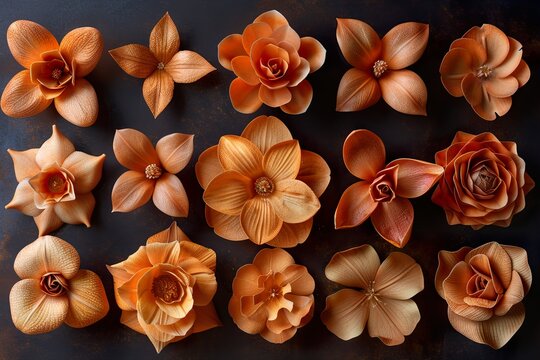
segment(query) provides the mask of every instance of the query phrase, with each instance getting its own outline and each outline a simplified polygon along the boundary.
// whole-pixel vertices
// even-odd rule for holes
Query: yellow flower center
[[[63,294],[66,290],[68,286],[66,281],[63,276],[59,273],[51,272],[52,273],[47,273],[42,276],[40,282],[40,289],[46,294],[52,296],[58,296]]]
[[[486,65],[483,65],[479,67],[477,71],[477,77],[481,79],[486,79],[491,75],[492,71],[493,70]]]
[[[388,68],[388,64],[383,60],[378,60],[374,63],[373,68],[373,72],[376,78],[377,78],[381,77]]]
[[[165,66],[163,62],[159,62],[157,65],[157,69],[162,70],[163,70]]]
[[[268,196],[273,193],[274,189],[274,185],[272,181],[268,178],[263,176],[264,177],[260,177],[255,181],[254,186],[255,191],[258,195],[263,196]]]
[[[65,178],[62,174],[58,173],[54,173],[48,178],[47,183],[48,192],[56,194],[65,192],[66,183]]]
[[[154,180],[159,178],[162,174],[162,169],[156,164],[149,164],[145,169],[145,175],[147,179],[149,179]]]
[[[54,68],[51,73],[51,77],[56,80],[59,80],[63,74],[63,73],[62,69],[58,68]]]
[[[151,289],[153,296],[162,300],[167,303],[170,303],[179,299],[182,291],[179,283],[177,279],[172,275],[161,275],[157,277],[153,280],[152,289]]]

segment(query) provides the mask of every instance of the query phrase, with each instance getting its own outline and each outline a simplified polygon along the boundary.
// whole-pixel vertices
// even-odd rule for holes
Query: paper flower
[[[307,75],[319,69],[325,61],[326,51],[319,41],[311,37],[300,38],[283,15],[276,10],[272,10],[262,14],[244,29],[243,34],[232,34],[223,39],[218,46],[218,58],[221,65],[225,68],[234,72],[237,77],[230,84],[229,93],[233,108],[242,113],[252,113],[258,110],[263,103],[271,107],[280,107],[282,111],[291,114],[300,114],[305,112],[310,105],[313,95],[312,87],[306,79]]]
[[[189,208],[188,198],[182,183],[176,175],[189,163],[193,152],[193,135],[174,133],[161,138],[154,147],[146,135],[134,129],[123,129],[116,131],[113,143],[113,150],[119,163],[129,170],[122,174],[115,183],[112,192],[112,202],[113,212],[129,212],[147,203],[151,198],[158,209],[169,216],[178,217],[187,217]]]
[[[375,104],[382,96],[385,102],[397,111],[407,114],[418,115],[426,115],[427,89],[422,79],[415,73],[405,68],[415,63],[422,55],[427,45],[429,34],[429,26],[425,24],[410,22],[400,24],[391,29],[381,40],[373,28],[369,25],[359,20],[351,19],[337,19],[337,30],[336,35],[338,43],[344,57],[353,68],[347,71],[342,78],[338,89],[336,110],[345,112],[362,110]]]
[[[276,117],[259,116],[247,125],[241,136],[228,135],[221,137],[219,144],[209,148],[201,154],[195,167],[197,178],[204,191],[203,198],[206,204],[206,219],[209,226],[213,227],[216,234],[226,239],[235,241],[248,239],[257,244],[267,244],[278,247],[292,247],[304,242],[309,235],[313,222],[312,217],[320,208],[319,198],[330,182],[330,170],[324,159],[315,153],[300,149],[298,141],[293,139],[287,127]]]
[[[455,252],[445,251],[440,251],[438,257],[439,263],[435,279],[435,286],[438,293],[448,304],[448,318],[454,329],[473,341],[498,349],[506,344],[522,325],[525,317],[525,308],[521,301],[529,290],[532,282],[532,275],[527,258],[527,253],[523,248],[491,242],[476,248],[464,247]]]
[[[39,231],[40,236],[47,234],[57,229],[65,223],[72,224],[84,224],[90,228],[90,220],[95,204],[95,198],[91,192],[95,187],[101,178],[105,155],[94,156],[75,150],[74,145],[53,124],[52,135],[39,149],[35,148],[23,151],[7,150],[13,161],[16,179],[19,183],[12,200],[4,208],[9,209],[14,209],[33,217]]]
[[[53,331],[64,323],[75,328],[81,328],[93,324],[104,317],[109,312],[109,306],[103,285],[99,277],[92,271],[80,269],[80,258],[75,248],[63,240],[53,236],[43,236],[23,248],[17,255],[14,265],[14,270],[21,279],[12,287],[9,297],[10,309],[13,322],[17,329],[27,334],[39,334]]]
[[[148,238],[146,246],[142,246],[124,261],[107,267],[113,276],[116,302],[122,311],[120,322],[139,333],[147,335],[158,353],[168,344],[182,340],[192,334],[201,332],[221,325],[212,301],[218,285],[215,278],[216,256],[214,251],[190,241],[174,221],[169,228]]]
[[[294,259],[285,251],[281,249],[263,249],[255,257],[252,264],[248,264],[239,268],[233,282],[233,294],[228,305],[229,313],[235,323],[241,330],[249,334],[259,334],[266,340],[272,343],[282,343],[292,338],[296,333],[298,329],[306,325],[313,318],[314,304],[313,292],[315,287],[315,281],[304,266],[295,264]]]
[[[176,26],[167,12],[154,27],[150,35],[149,47],[138,44],[130,44],[109,51],[110,55],[126,73],[134,77],[145,79],[142,88],[144,98],[155,119],[165,109],[172,99],[174,90],[174,83],[193,83],[216,69],[198,53],[186,50],[180,51],[180,37]]]
[[[435,159],[436,163],[444,167],[444,173],[432,197],[432,201],[445,210],[447,220],[450,225],[460,224],[465,225],[471,225],[473,229],[479,229],[486,225],[509,226],[514,215],[525,208],[525,196],[534,186],[534,182],[525,171],[525,162],[517,155],[517,147],[514,142],[500,141],[491,133],[485,133],[474,135],[462,132],[457,132],[450,146],[436,153]]]
[[[325,270],[326,277],[330,280],[350,288],[343,289],[327,297],[326,306],[321,315],[322,321],[330,331],[343,340],[349,340],[360,335],[367,326],[370,337],[378,337],[385,345],[392,346],[402,344],[405,340],[404,336],[411,335],[420,319],[420,313],[416,304],[411,298],[424,289],[424,281],[421,268],[412,258],[403,253],[393,252],[381,263],[376,251],[369,245],[363,245],[348,250],[336,253],[332,258]]]
[[[355,176],[362,179],[346,189],[339,202],[335,212],[335,229],[355,227],[370,218],[375,229],[385,240],[396,246],[401,248],[405,246],[411,236],[414,214],[413,208],[409,198],[416,198],[426,193],[438,180],[444,169],[438,165],[418,160],[406,158],[397,159],[385,165],[385,148],[381,139],[375,134],[368,130],[354,130],[346,139],[343,146],[343,159],[348,170]]]
[[[1,99],[1,107],[3,112],[10,117],[20,118],[33,116],[43,111],[54,101],[55,107],[59,114],[68,121],[78,126],[85,127],[91,126],[96,121],[98,113],[98,100],[93,86],[84,78],[94,69],[100,59],[103,47],[103,41],[100,33],[97,29],[89,27],[76,28],[65,35],[60,44],[52,34],[44,27],[34,22],[25,20],[19,20],[12,23],[7,29],[7,39],[9,48],[16,61],[25,68],[14,76],[5,87]]]
[[[445,88],[452,96],[459,97],[464,96],[475,112],[484,119],[490,121],[495,120],[497,116],[503,116],[509,111],[512,103],[511,97],[519,88],[527,83],[530,77],[530,69],[522,58],[522,44],[512,38],[507,36],[499,29],[493,25],[485,24],[481,27],[474,26],[461,38],[456,40],[451,44],[450,49],[443,59],[440,68],[441,80]]]

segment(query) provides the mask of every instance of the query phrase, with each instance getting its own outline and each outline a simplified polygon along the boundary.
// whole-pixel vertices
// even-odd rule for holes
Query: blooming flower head
[[[103,47],[103,41],[100,33],[97,29],[89,27],[76,28],[68,33],[59,44],[54,36],[44,27],[34,22],[26,20],[19,20],[12,23],[7,30],[7,39],[9,48],[16,61],[25,68],[14,76],[6,86],[1,96],[1,108],[6,115],[17,118],[33,116],[43,111],[54,101],[56,109],[61,116],[77,126],[86,127],[90,126],[96,121],[98,113],[98,100],[93,86],[84,78],[94,69],[100,59]]]
[[[75,150],[74,146],[53,124],[52,135],[39,149],[35,148],[24,151],[7,150],[13,161],[16,179],[19,183],[12,200],[6,205],[6,209],[15,209],[27,215],[34,217],[40,236],[51,232],[59,228],[63,223],[74,224],[84,224],[90,228],[90,220],[95,204],[95,198],[91,192],[95,187],[101,178],[105,155],[94,156]]]
[[[275,9],[262,14],[243,30],[243,34],[232,34],[223,39],[218,46],[218,56],[220,64],[227,69],[233,71],[237,78],[231,82],[229,93],[233,107],[238,111],[244,113],[252,113],[259,109],[263,103],[271,107],[279,107],[285,112],[291,114],[305,113],[313,97],[313,91],[310,84],[306,79],[307,75],[319,69],[325,61],[326,51],[319,41],[311,37],[300,38],[296,32],[292,29],[284,16]]]

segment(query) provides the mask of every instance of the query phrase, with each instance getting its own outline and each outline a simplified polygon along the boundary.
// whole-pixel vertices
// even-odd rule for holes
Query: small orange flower
[[[103,285],[99,277],[92,271],[79,269],[80,261],[79,255],[73,246],[61,239],[53,236],[43,236],[23,248],[16,257],[14,265],[15,272],[22,280],[16,283],[11,290],[9,298],[12,319],[17,329],[27,334],[39,334],[53,331],[64,323],[75,328],[80,328],[88,326],[103,318],[109,312],[109,306]]]
[[[304,113],[310,105],[313,95],[312,87],[306,79],[307,75],[319,69],[325,61],[326,51],[319,41],[311,37],[300,38],[296,32],[292,29],[284,16],[275,9],[262,14],[243,30],[243,34],[232,34],[223,39],[218,46],[218,56],[220,64],[227,69],[233,71],[237,78],[231,82],[229,93],[233,107],[238,111],[244,113],[252,113],[259,109],[263,103],[271,107],[280,107],[285,113],[296,114]]]
[[[174,90],[174,83],[193,83],[216,69],[198,53],[186,50],[180,51],[180,37],[176,25],[167,12],[154,27],[150,35],[149,47],[137,44],[130,44],[109,51],[110,55],[127,74],[137,78],[144,78],[143,89],[143,96],[155,119],[165,109],[172,99]]]
[[[364,245],[336,253],[326,267],[325,272],[327,278],[344,286],[356,288],[357,290],[345,288],[327,297],[326,306],[321,315],[322,321],[330,331],[343,340],[349,340],[360,335],[367,326],[370,337],[378,337],[385,345],[392,346],[402,344],[405,340],[404,336],[412,333],[420,319],[420,313],[416,304],[411,298],[424,289],[424,281],[421,268],[412,258],[403,253],[393,252],[381,263],[376,251],[369,245]]]
[[[448,318],[454,329],[475,342],[488,345],[495,349],[499,349],[506,344],[521,326],[525,318],[525,310],[522,300],[529,290],[532,282],[532,273],[527,260],[527,253],[523,248],[491,242],[476,248],[464,247],[454,252],[444,251],[439,252],[439,263],[435,278],[435,286],[438,293],[448,304]]]
[[[16,61],[26,69],[14,76],[6,86],[1,98],[1,106],[4,113],[9,116],[17,118],[34,116],[47,108],[53,100],[58,113],[68,121],[78,126],[85,127],[91,126],[97,120],[98,110],[98,103],[97,96],[93,87],[84,77],[94,69],[100,59],[103,47],[103,41],[100,33],[97,29],[89,27],[77,28],[69,32],[59,44],[54,36],[44,27],[34,22],[25,20],[19,20],[12,23],[7,30],[7,39],[10,50]]]
[[[348,63],[355,67],[345,72],[338,89],[336,111],[359,111],[374,105],[382,96],[386,103],[397,111],[407,114],[418,115],[426,115],[427,89],[421,78],[415,73],[405,68],[415,63],[422,55],[427,45],[429,34],[429,26],[425,24],[410,22],[400,24],[391,29],[381,40],[373,28],[369,25],[359,20],[351,19],[337,19],[337,30],[336,35],[339,47]]]
[[[275,117],[259,116],[249,123],[240,136],[228,135],[221,137],[219,144],[208,149],[201,154],[196,165],[196,173],[199,183],[205,190],[203,196],[206,206],[206,218],[208,223],[220,237],[230,240],[243,240],[248,239],[257,244],[265,244],[280,247],[292,247],[306,240],[311,230],[313,222],[312,217],[318,211],[320,204],[318,199],[326,189],[330,180],[330,169],[324,160],[317,154],[301,149],[297,140],[293,139],[285,124]]]
[[[243,265],[238,271],[233,281],[233,294],[229,303],[229,313],[238,327],[243,331],[250,334],[259,334],[266,340],[272,343],[282,343],[292,338],[296,333],[298,329],[306,325],[313,318],[314,304],[313,292],[315,287],[315,281],[304,266],[295,264],[294,259],[285,251],[281,249],[263,249],[255,257],[252,264]]]
[[[158,353],[168,344],[182,340],[192,334],[202,332],[221,325],[212,301],[218,285],[215,278],[216,256],[214,251],[190,241],[176,224],[172,223],[169,228],[148,238],[146,246],[142,246],[124,261],[107,267],[113,276],[116,302],[122,311],[120,322],[139,333],[147,335]]]
[[[519,88],[527,83],[530,77],[530,69],[522,57],[522,44],[512,38],[507,36],[498,28],[489,24],[485,24],[481,27],[474,26],[461,38],[456,40],[451,44],[450,49],[443,59],[440,68],[441,80],[445,88],[452,96],[459,97],[464,96],[475,112],[484,119],[490,121],[495,120],[497,116],[503,116],[509,111],[512,103],[511,97]]]
[[[74,145],[53,125],[53,132],[51,137],[43,143],[41,147],[24,151],[7,150],[13,161],[16,179],[19,183],[12,200],[4,208],[9,209],[15,209],[25,214],[33,217],[39,230],[39,235],[45,235],[59,228],[63,223],[74,224],[84,224],[90,228],[90,220],[95,204],[95,198],[91,192],[101,179],[102,171],[105,155],[94,156],[75,150]]]
[[[335,229],[355,227],[370,218],[377,232],[387,241],[396,246],[401,248],[405,246],[411,236],[414,214],[413,208],[409,198],[416,198],[426,193],[438,180],[442,174],[443,168],[438,165],[414,159],[403,158],[394,160],[385,166],[385,148],[381,139],[369,130],[356,130],[351,133],[344,142],[343,151],[343,159],[348,170],[355,176],[362,179],[345,190],[339,202],[335,212]]]
[[[113,142],[113,150],[118,161],[129,170],[120,176],[115,183],[112,192],[112,202],[113,212],[129,212],[144,205],[152,198],[155,206],[165,214],[175,217],[187,217],[189,208],[188,196],[179,178],[175,175],[183,169],[190,161],[193,151],[193,135],[189,135],[178,133],[169,134],[158,141],[155,148],[145,134],[133,129],[117,130]]]

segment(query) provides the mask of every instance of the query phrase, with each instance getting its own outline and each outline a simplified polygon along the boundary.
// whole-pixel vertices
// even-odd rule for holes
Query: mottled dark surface
[[[4,34],[10,23],[17,19],[31,19],[50,29],[59,39],[73,27],[93,26],[101,30],[107,50],[129,43],[147,44],[149,31],[165,11],[169,11],[181,32],[181,48],[199,52],[219,69],[195,84],[176,85],[174,100],[157,120],[153,119],[142,97],[142,81],[126,75],[105,51],[98,66],[88,78],[97,90],[100,106],[99,120],[92,128],[78,128],[63,120],[52,107],[34,118],[21,120],[0,116],[0,204],[5,204],[11,199],[16,183],[7,147],[20,150],[38,146],[51,135],[51,124],[56,124],[74,143],[77,149],[96,155],[107,154],[102,181],[94,191],[97,201],[91,228],[66,225],[54,234],[71,242],[80,251],[82,267],[95,271],[102,277],[111,305],[110,313],[98,323],[85,329],[73,329],[66,326],[46,335],[27,336],[16,330],[11,321],[8,299],[9,290],[18,279],[12,268],[14,259],[19,250],[38,236],[33,219],[14,211],[0,210],[0,359],[115,359],[158,358],[149,340],[119,323],[120,312],[114,301],[112,279],[104,266],[126,258],[151,235],[167,227],[173,221],[150,204],[128,214],[111,214],[110,194],[114,182],[124,170],[113,157],[112,144],[115,129],[129,127],[143,131],[154,141],[173,131],[196,134],[194,159],[180,175],[191,202],[189,218],[177,221],[192,240],[215,249],[218,255],[217,275],[219,286],[214,302],[225,326],[192,336],[182,342],[169,345],[158,357],[162,359],[243,358],[275,359],[430,358],[488,359],[533,358],[540,340],[540,287],[535,282],[525,301],[527,313],[524,325],[509,343],[499,351],[473,343],[453,330],[446,319],[446,303],[436,294],[433,284],[439,249],[454,250],[464,245],[476,246],[491,240],[526,247],[535,278],[540,266],[540,244],[536,233],[540,217],[540,205],[537,188],[528,196],[526,209],[515,217],[509,229],[489,227],[476,232],[467,227],[447,225],[443,211],[430,201],[430,195],[414,200],[416,216],[412,239],[403,251],[416,259],[424,271],[426,289],[414,298],[420,309],[422,318],[415,331],[401,346],[387,347],[366,333],[348,342],[338,339],[325,328],[319,319],[326,297],[338,288],[324,277],[324,267],[335,252],[366,243],[372,244],[383,258],[396,249],[379,238],[369,223],[349,231],[333,230],[333,213],[342,191],[355,180],[344,167],[341,157],[342,142],[351,130],[367,127],[381,136],[387,147],[388,158],[409,157],[432,161],[435,152],[448,145],[457,129],[472,132],[492,131],[501,139],[516,141],[531,177],[540,180],[539,126],[540,58],[540,8],[529,1],[340,1],[334,0],[278,1],[77,1],[1,0],[0,5],[0,33]],[[232,280],[238,267],[251,261],[259,248],[250,242],[229,242],[217,237],[205,223],[201,190],[195,178],[194,163],[199,154],[225,134],[238,134],[255,115],[238,114],[232,107],[228,97],[228,86],[234,75],[220,66],[217,60],[217,44],[226,35],[240,31],[259,14],[274,7],[282,12],[301,36],[311,35],[320,40],[328,51],[325,66],[310,77],[315,93],[311,106],[305,115],[291,116],[263,106],[258,114],[275,115],[284,120],[303,147],[321,154],[332,168],[332,182],[322,198],[322,210],[316,215],[313,232],[308,241],[290,251],[298,263],[306,265],[316,280],[316,308],[314,320],[284,345],[273,345],[256,336],[245,334],[235,326],[227,312]],[[424,56],[412,67],[425,81],[429,92],[428,117],[407,116],[396,112],[382,102],[360,113],[338,113],[334,111],[337,86],[342,75],[349,67],[340,53],[335,39],[336,17],[350,17],[368,21],[381,35],[397,24],[408,20],[430,23],[430,40]],[[472,26],[493,23],[524,44],[524,56],[533,71],[531,81],[515,95],[511,112],[494,122],[486,122],[476,116],[463,98],[456,99],[447,94],[439,80],[438,66],[450,43]],[[3,35],[0,44],[0,84],[2,88],[21,67],[12,59]]]

